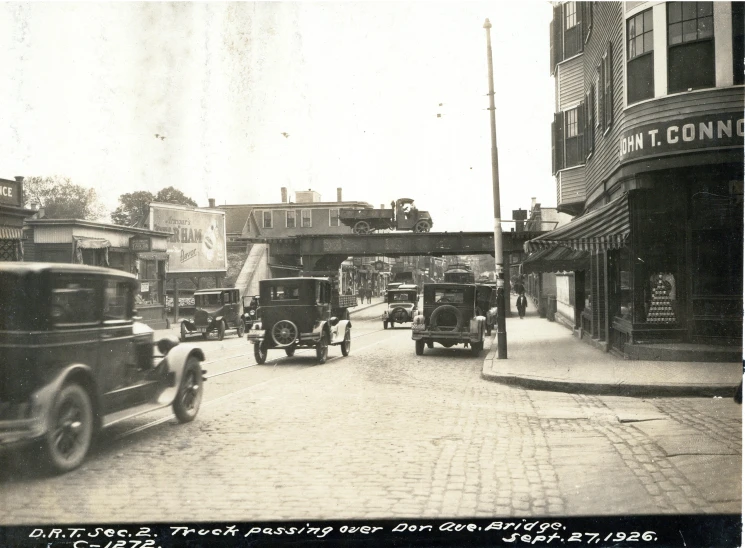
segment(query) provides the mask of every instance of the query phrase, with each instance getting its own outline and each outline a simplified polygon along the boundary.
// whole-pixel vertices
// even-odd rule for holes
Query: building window
[[[583,163],[584,141],[583,142],[584,121],[582,120],[584,107],[584,103],[576,108],[569,110],[564,113],[564,164],[567,168],[575,166]]]
[[[654,97],[654,63],[653,40],[653,24],[652,9],[648,9],[627,20],[627,59],[628,103],[630,104]]]
[[[302,227],[304,228],[308,228],[312,227],[311,218],[311,210],[309,209],[303,209],[302,212]]]
[[[329,226],[332,227],[338,227],[339,225],[339,209],[338,209],[333,208],[329,210]]]
[[[293,209],[292,211],[289,210],[285,212],[286,214],[286,228],[296,228],[296,213]]]
[[[584,152],[585,157],[588,158],[592,153],[594,149],[595,103],[595,86],[591,85],[587,90],[585,95],[584,114],[584,143],[585,147]]]
[[[599,69],[599,80],[600,86],[598,90],[600,112],[598,116],[600,128],[605,131],[611,126],[613,119],[613,81],[612,58],[612,45],[609,41],[606,52],[603,55]]]
[[[713,11],[712,2],[671,2],[667,4],[668,28],[668,92],[673,93],[715,86]]]
[[[564,43],[563,47],[564,51],[563,59],[567,59],[579,53],[583,50],[584,39],[580,16],[580,12],[577,11],[577,2],[568,2],[563,5],[564,13],[564,34],[563,39]]]
[[[272,217],[272,211],[263,211],[262,214],[262,227],[265,228],[273,228]]]

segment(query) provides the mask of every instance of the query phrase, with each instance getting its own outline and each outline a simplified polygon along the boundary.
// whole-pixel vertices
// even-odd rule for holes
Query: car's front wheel
[[[224,337],[226,329],[224,321],[219,322],[217,329],[218,339],[219,341],[223,341]]]
[[[63,387],[58,394],[51,409],[49,428],[43,439],[45,452],[49,466],[56,472],[61,473],[70,471],[78,467],[83,461],[91,445],[94,430],[92,402],[88,393],[80,384],[72,383]]]
[[[351,329],[347,326],[345,330],[345,334],[344,339],[341,345],[342,356],[348,356],[351,350]]]
[[[328,353],[328,337],[326,333],[323,333],[319,341],[316,346],[316,351],[317,359],[319,364],[323,364],[327,361]]]
[[[193,356],[188,358],[184,368],[183,374],[178,392],[172,405],[174,413],[179,421],[182,423],[193,421],[197,414],[201,403],[203,391],[203,382],[200,363],[198,359]]]
[[[243,321],[244,320],[238,320],[237,325],[237,337],[242,338],[245,333],[245,325]]]
[[[182,323],[181,322],[180,331],[180,338],[181,342],[185,342],[187,339],[187,331],[186,326]]]
[[[266,362],[268,352],[267,351],[266,342],[257,343],[254,343],[254,355],[256,362],[260,365]]]
[[[423,355],[424,353],[424,349],[425,341],[423,340],[416,340],[415,343],[415,351],[416,355]]]

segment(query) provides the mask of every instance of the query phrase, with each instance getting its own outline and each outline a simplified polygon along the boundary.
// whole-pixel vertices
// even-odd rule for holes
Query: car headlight
[[[250,310],[249,313],[250,316],[254,316],[255,315],[255,311],[254,310]]]
[[[210,323],[212,323],[214,319],[213,317],[209,316],[207,318],[207,322]]]

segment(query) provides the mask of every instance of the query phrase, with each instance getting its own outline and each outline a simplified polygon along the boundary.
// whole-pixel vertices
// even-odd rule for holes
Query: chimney
[[[342,202],[342,189],[341,187],[337,187],[337,202]]]
[[[535,208],[536,204],[536,197],[532,197],[531,200],[531,209],[530,213],[532,213],[534,208]]]
[[[281,202],[283,203],[287,203],[287,188],[285,187],[281,187]]]
[[[23,191],[23,185],[24,177],[22,176],[16,176],[14,177],[15,181],[19,184],[20,205],[23,206],[25,202],[25,199]]]
[[[215,208],[215,199],[213,198],[209,198],[208,200],[209,204],[209,208]]]
[[[381,204],[380,207],[380,209],[385,209],[385,208],[384,204]]]

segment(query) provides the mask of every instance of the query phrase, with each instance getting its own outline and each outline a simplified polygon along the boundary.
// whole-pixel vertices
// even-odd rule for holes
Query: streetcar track
[[[273,382],[287,375],[298,374],[313,366],[307,365],[297,371],[285,373],[277,377],[272,378],[223,395],[208,401],[201,404],[202,408],[214,405],[229,399],[230,398],[252,390],[257,387]],[[173,412],[168,415],[131,429],[115,436],[114,439],[118,441],[133,435],[166,422],[174,418]],[[231,372],[237,371],[258,365],[259,364],[252,364],[247,366],[222,373],[219,373],[206,378],[210,378]],[[381,340],[362,347],[356,350],[362,350],[384,342]],[[279,361],[288,359],[292,356],[285,356],[273,360],[275,367]],[[327,364],[344,356],[335,356],[327,359]],[[309,349],[300,353],[306,353],[312,351]],[[382,329],[368,334],[384,331]],[[361,335],[359,338],[366,335]]]

